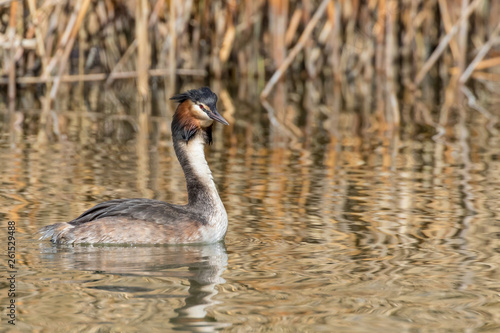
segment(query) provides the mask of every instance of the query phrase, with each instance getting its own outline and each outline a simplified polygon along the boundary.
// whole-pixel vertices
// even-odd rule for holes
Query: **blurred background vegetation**
[[[142,126],[143,120],[136,121],[138,115],[148,119],[169,116],[173,110],[168,98],[180,90],[209,84],[221,97],[223,114],[231,120],[236,109],[238,117],[253,122],[243,114],[251,114],[260,100],[258,108],[274,128],[292,139],[304,136],[310,129],[303,126],[317,120],[332,128],[338,121],[339,111],[350,110],[358,116],[354,126],[390,131],[406,124],[422,124],[441,134],[458,118],[480,114],[489,130],[496,133],[500,84],[500,2],[495,0],[204,0],[130,0],[126,1],[100,0],[0,0],[0,106],[5,128],[37,131],[41,140],[60,138],[70,118],[83,115],[112,116],[128,122],[132,128]],[[168,126],[159,128],[168,132]]]

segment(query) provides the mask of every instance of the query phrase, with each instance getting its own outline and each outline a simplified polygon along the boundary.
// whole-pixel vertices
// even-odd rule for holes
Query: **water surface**
[[[168,132],[162,130],[169,118],[154,119],[158,133],[143,140],[139,131],[121,130],[114,119],[85,118],[72,122],[62,140],[40,144],[34,131],[4,131],[0,145],[2,216],[2,239],[6,239],[8,219],[17,222],[17,331],[61,332],[178,331],[209,331],[248,332],[252,331],[343,332],[500,332],[500,139],[479,121],[456,123],[442,135],[427,127],[390,132],[352,127],[356,114],[347,111],[339,113],[338,128],[333,132],[326,121],[308,122],[306,134],[295,141],[283,138],[273,126],[250,113],[237,115],[231,127],[216,127],[214,144],[206,153],[229,217],[229,228],[225,243],[202,246],[57,246],[36,240],[33,233],[44,225],[72,219],[94,204],[116,198],[146,197],[183,204],[187,199],[182,171],[174,155]],[[7,284],[1,283],[0,302],[7,305]],[[109,125],[111,130],[97,136],[93,133]],[[9,329],[4,311],[1,319],[3,329]],[[81,126],[82,119],[89,123],[85,130]]]

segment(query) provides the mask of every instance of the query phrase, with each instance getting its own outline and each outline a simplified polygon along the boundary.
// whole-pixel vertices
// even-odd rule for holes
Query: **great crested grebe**
[[[150,199],[120,199],[103,202],[88,210],[72,221],[45,226],[39,231],[42,235],[39,239],[49,239],[54,243],[103,243],[166,244],[211,243],[222,240],[226,233],[228,222],[226,211],[219,196],[204,154],[204,145],[212,142],[212,127],[215,120],[228,126],[228,122],[216,111],[217,96],[207,86],[196,90],[191,90],[174,96],[170,99],[179,103],[173,117],[171,128],[174,150],[184,172],[187,185],[188,201],[187,205],[177,205]]]

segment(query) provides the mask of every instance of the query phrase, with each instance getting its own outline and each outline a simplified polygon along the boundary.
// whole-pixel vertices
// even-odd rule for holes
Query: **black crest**
[[[195,103],[199,102],[203,103],[213,110],[216,109],[217,95],[213,92],[212,92],[210,88],[206,87],[202,87],[202,88],[190,90],[176,95],[170,98],[170,99],[175,101],[181,103],[187,100],[190,100]]]

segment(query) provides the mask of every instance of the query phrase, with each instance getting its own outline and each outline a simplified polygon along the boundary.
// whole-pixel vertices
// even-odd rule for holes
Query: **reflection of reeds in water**
[[[278,127],[286,127],[284,116],[287,91],[282,85],[282,79],[291,79],[293,92],[304,78],[348,84],[365,96],[384,91],[384,102],[378,104],[378,117],[391,129],[405,120],[405,103],[414,103],[413,96],[442,99],[435,95],[436,85],[449,87],[450,92],[457,92],[455,81],[462,85],[474,77],[490,90],[491,83],[500,80],[497,69],[500,64],[498,46],[500,3],[492,0],[442,0],[428,1],[378,0],[348,1],[332,0],[208,1],[198,2],[132,0],[124,3],[85,0],[74,2],[66,1],[29,0],[25,2],[9,1],[0,10],[0,54],[3,58],[0,83],[7,85],[7,96],[0,101],[11,110],[31,108],[44,109],[37,122],[50,134],[60,135],[58,115],[52,110],[80,108],[71,101],[76,91],[81,97],[94,88],[80,83],[88,81],[106,81],[106,87],[123,87],[120,78],[136,78],[135,86],[129,85],[128,94],[138,92],[141,101],[163,100],[161,109],[168,109],[166,99],[174,91],[178,75],[236,79],[241,86],[257,78],[261,99],[275,94],[266,108]],[[449,123],[455,97],[449,97],[436,118],[420,106],[419,111],[429,124],[443,126]],[[408,100],[401,101],[400,84],[409,89]],[[156,87],[161,82],[166,90],[154,97]],[[466,94],[472,107],[476,107],[474,95]],[[319,93],[324,96],[332,95],[332,90],[325,89]],[[161,81],[155,77],[168,77]]]
[[[260,121],[260,113],[233,99],[225,92],[220,94],[222,104],[228,109],[237,104],[239,115],[232,126],[218,127],[214,147],[207,155],[230,218],[230,228],[226,239],[231,249],[229,271],[224,275],[229,284],[220,286],[217,299],[225,301],[216,307],[218,321],[232,322],[250,307],[251,326],[260,317],[272,317],[289,325],[289,320],[275,304],[278,296],[300,322],[306,323],[302,309],[318,303],[321,310],[311,316],[326,317],[324,308],[347,312],[346,303],[358,310],[358,279],[365,281],[361,293],[370,292],[374,312],[389,311],[387,306],[374,304],[380,299],[385,300],[387,295],[383,290],[396,290],[389,297],[399,302],[408,301],[409,294],[416,296],[460,288],[486,290],[487,299],[481,307],[494,313],[496,323],[499,315],[490,307],[496,296],[488,283],[496,283],[498,252],[499,183],[498,137],[483,130],[487,121],[485,117],[460,118],[455,126],[446,128],[447,133],[433,140],[430,129],[409,126],[401,131],[401,137],[385,135],[374,115],[361,116],[366,110],[349,109],[352,98],[330,101],[341,111],[323,123],[304,119],[300,129],[311,134],[291,147],[273,140]],[[17,149],[3,148],[1,161],[4,202],[10,219],[19,221],[19,231],[27,236],[44,224],[68,220],[94,204],[108,199],[143,196],[179,203],[187,201],[182,171],[164,139],[152,140],[148,151],[138,139],[135,147],[91,141],[100,139],[92,134],[84,144],[75,140],[35,149],[31,144],[32,137],[18,144]],[[92,128],[112,126],[92,117]],[[321,110],[310,108],[306,114],[321,118]],[[439,307],[446,312],[450,309],[448,296]],[[193,286],[194,294],[209,292]],[[402,295],[398,283],[408,283]],[[239,290],[244,290],[245,303],[241,302]],[[471,268],[474,273],[474,284],[470,285]],[[178,316],[189,313],[183,307]]]

